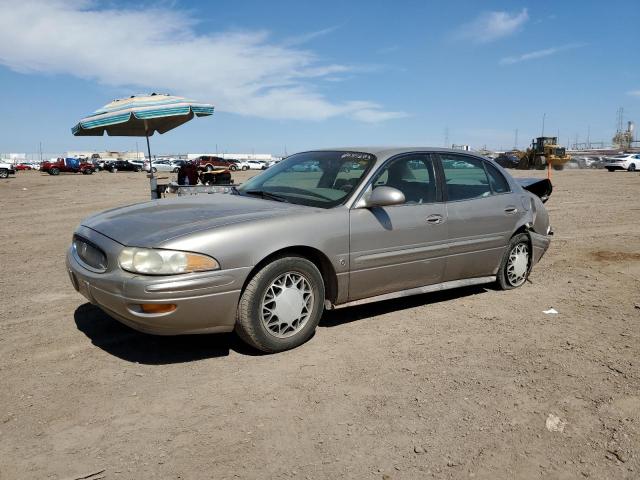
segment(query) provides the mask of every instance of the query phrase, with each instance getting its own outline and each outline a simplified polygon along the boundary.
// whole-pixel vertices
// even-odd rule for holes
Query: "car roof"
[[[418,146],[408,146],[404,147],[400,146],[355,146],[351,147],[325,148],[307,151],[340,151],[366,153],[374,155],[380,159],[387,158],[400,154],[415,152],[451,153],[460,154],[466,154],[484,158],[488,158],[478,152],[455,149],[438,147]]]

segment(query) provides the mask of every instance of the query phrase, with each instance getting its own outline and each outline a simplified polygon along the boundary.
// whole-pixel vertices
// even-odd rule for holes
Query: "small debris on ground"
[[[544,314],[558,314],[559,312],[552,307],[547,310],[543,311]]]
[[[555,415],[550,413],[546,420],[546,427],[548,431],[554,432],[558,432],[562,433],[567,423],[566,421],[562,421],[559,417]]]

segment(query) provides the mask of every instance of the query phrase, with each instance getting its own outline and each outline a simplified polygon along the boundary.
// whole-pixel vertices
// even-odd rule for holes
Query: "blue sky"
[[[447,130],[449,142],[506,149],[513,146],[516,127],[521,148],[540,133],[542,117],[546,112],[545,133],[560,134],[561,142],[584,141],[590,127],[591,140],[610,140],[616,127],[616,110],[623,106],[626,120],[640,121],[640,69],[636,56],[640,40],[640,4],[636,1],[583,2],[447,1],[193,1],[137,2],[74,0],[0,0],[0,91],[4,92],[0,131],[0,152],[34,152],[40,140],[46,152],[86,149],[135,149],[136,138],[96,137],[74,138],[69,130],[77,120],[115,98],[152,91],[187,96],[216,105],[215,116],[196,120],[151,141],[155,152],[249,151],[279,153],[319,147],[370,144],[443,146]]]

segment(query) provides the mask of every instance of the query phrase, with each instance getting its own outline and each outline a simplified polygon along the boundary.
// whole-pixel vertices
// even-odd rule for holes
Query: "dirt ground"
[[[123,326],[89,304],[70,286],[63,260],[75,225],[92,212],[147,199],[147,178],[135,173],[51,176],[26,171],[0,183],[0,479],[71,478],[137,479],[142,478],[184,479],[349,478],[380,479],[451,478],[512,479],[517,478],[592,479],[640,479],[640,175],[596,170],[554,171],[555,191],[547,204],[555,232],[551,248],[523,288],[507,292],[478,287],[408,298],[326,313],[314,338],[298,349],[275,355],[260,355],[244,346],[233,334],[166,338],[143,335]],[[553,315],[542,313],[551,307],[560,313]],[[524,172],[527,177],[545,172]]]

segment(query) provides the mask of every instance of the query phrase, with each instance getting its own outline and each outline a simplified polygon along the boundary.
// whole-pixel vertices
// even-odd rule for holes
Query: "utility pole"
[[[590,140],[590,125],[588,126],[587,141],[587,148],[590,149],[591,149]]]
[[[545,123],[546,113],[543,113],[542,124],[542,131],[541,136],[544,137],[544,131]]]
[[[42,163],[42,144],[43,143],[39,142],[39,153],[40,163]]]
[[[447,127],[445,127],[444,140],[444,148],[449,148],[449,128]]]
[[[518,148],[518,130],[516,127],[515,132],[515,137],[514,146],[514,150],[517,150]]]

